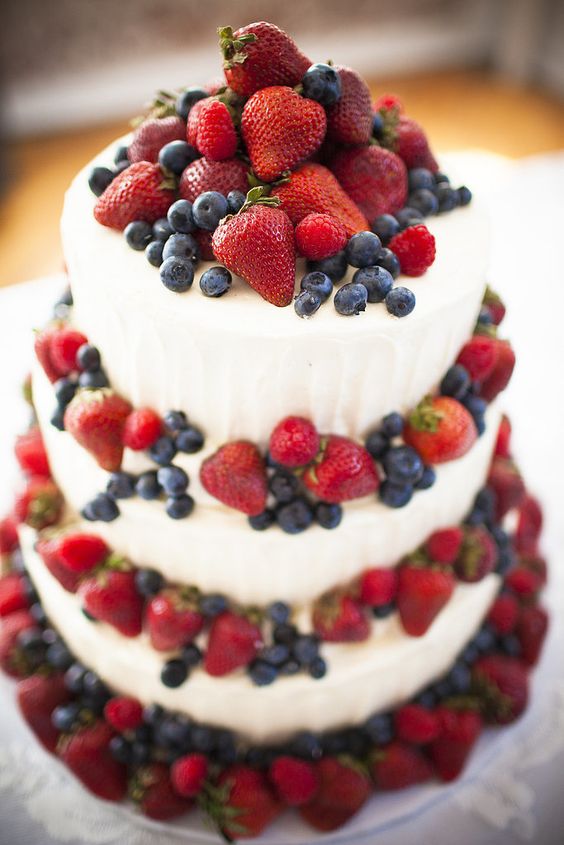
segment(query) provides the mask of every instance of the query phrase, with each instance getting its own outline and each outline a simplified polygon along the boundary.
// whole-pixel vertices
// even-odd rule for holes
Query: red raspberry
[[[454,563],[459,553],[463,538],[463,530],[459,527],[451,527],[434,532],[428,539],[426,545],[427,553],[434,562],[447,565]]]
[[[437,714],[417,704],[408,704],[398,709],[395,714],[394,721],[397,736],[400,740],[412,744],[421,745],[429,743],[436,739],[440,732],[440,723]]]
[[[403,103],[397,95],[391,94],[382,94],[374,103],[374,111],[376,112],[382,109],[387,111],[392,109],[397,111],[398,115],[404,112]]]
[[[518,565],[507,574],[505,581],[507,587],[512,590],[522,600],[527,600],[536,596],[542,586],[542,580],[538,573],[523,565]]]
[[[409,227],[392,238],[388,246],[396,255],[400,263],[401,272],[409,276],[420,276],[432,265],[435,259],[435,239],[425,225],[419,225]]]
[[[374,607],[384,606],[391,603],[395,598],[397,592],[398,580],[398,576],[396,570],[392,568],[373,568],[364,572],[361,578],[360,587],[360,599],[361,603]]]
[[[64,327],[54,333],[51,340],[50,351],[51,360],[53,364],[62,375],[66,375],[72,371],[78,369],[76,361],[76,355],[80,346],[88,342],[87,338],[81,333],[68,327]]]
[[[132,411],[126,418],[122,437],[124,445],[132,450],[139,451],[147,449],[157,440],[161,433],[162,429],[162,422],[158,414],[150,408],[142,408]]]
[[[511,424],[507,416],[503,415],[499,427],[494,452],[495,456],[506,458],[510,458],[511,454],[510,448]]]
[[[206,757],[198,753],[192,753],[184,756],[175,761],[171,768],[171,779],[174,789],[179,795],[189,798],[196,796],[201,790],[207,775],[208,769],[208,763]]]
[[[491,607],[487,617],[487,620],[498,633],[502,635],[510,634],[514,630],[519,613],[519,605],[514,595],[507,593],[502,593],[496,599]]]
[[[15,454],[18,462],[21,468],[26,474],[38,476],[50,477],[51,476],[48,460],[40,430],[36,425],[24,434],[17,437],[15,444]]]
[[[296,245],[300,254],[311,260],[320,260],[334,255],[345,247],[347,240],[347,231],[343,223],[338,219],[329,214],[317,213],[311,213],[302,219],[296,227],[295,232]]]
[[[487,336],[479,335],[475,335],[463,346],[457,358],[457,363],[463,366],[467,371],[473,381],[484,381],[492,372],[496,363],[497,353],[497,345],[495,339]]]
[[[281,421],[274,429],[271,435],[269,448],[271,457],[275,462],[287,467],[295,467],[307,465],[316,457],[320,446],[320,438],[314,425],[307,419],[296,416],[289,416]]]
[[[279,798],[288,806],[299,806],[309,803],[317,792],[319,787],[319,779],[314,767],[308,762],[289,756],[280,756],[272,764],[269,771],[269,777]]]
[[[225,104],[215,99],[205,100],[199,114],[197,133],[197,149],[210,160],[219,161],[231,158],[235,154],[237,147],[237,136],[229,110]]]
[[[104,716],[106,721],[118,732],[122,732],[135,729],[140,726],[143,720],[143,709],[141,704],[137,699],[122,696],[109,699],[104,708]]]

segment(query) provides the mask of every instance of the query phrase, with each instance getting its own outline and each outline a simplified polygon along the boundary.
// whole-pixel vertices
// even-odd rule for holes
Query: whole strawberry
[[[445,706],[439,706],[436,711],[440,727],[440,734],[429,747],[429,752],[435,771],[442,781],[449,782],[457,778],[465,766],[467,759],[481,732],[483,725],[482,718],[477,710],[469,709],[456,709]]]
[[[235,839],[257,837],[281,813],[283,806],[275,796],[265,774],[246,765],[239,763],[227,767],[218,778],[217,787],[209,800],[205,802],[204,807],[211,820],[226,840],[231,842]]]
[[[377,145],[357,148],[341,150],[332,160],[331,169],[346,192],[370,221],[383,214],[393,214],[406,205],[408,189],[407,180],[407,172],[404,162],[394,153]]]
[[[528,666],[533,666],[538,662],[544,641],[548,628],[549,621],[547,612],[541,607],[537,605],[526,606],[521,609],[515,632],[521,648],[520,656],[522,661]]]
[[[525,486],[522,478],[517,468],[511,459],[495,457],[490,467],[487,482],[488,487],[492,490],[495,496],[495,518],[499,521],[511,510],[521,504],[525,495]]]
[[[84,579],[80,584],[79,592],[87,612],[96,619],[106,622],[114,627],[126,637],[135,637],[141,632],[142,626],[143,599],[136,589],[134,572],[130,570],[124,570],[104,568],[95,575]],[[115,560],[112,565],[116,565]]]
[[[333,503],[339,503],[369,495],[379,488],[379,478],[373,459],[364,447],[345,437],[329,435],[326,439],[321,453],[316,462],[307,469],[303,476],[303,480],[307,488],[322,500]]]
[[[201,792],[207,778],[209,766],[207,758],[203,754],[197,753],[191,753],[181,757],[174,762],[171,768],[171,778],[172,784],[176,792],[183,797],[192,798]]]
[[[217,191],[224,195],[236,190],[246,194],[249,186],[247,176],[249,168],[245,163],[235,158],[219,161],[212,161],[206,158],[202,158],[195,161],[186,167],[181,176],[178,188],[179,196],[192,202],[202,193],[209,191]]]
[[[213,161],[220,161],[232,158],[236,152],[238,140],[230,113],[226,105],[218,100],[211,98],[211,99],[199,101],[203,104],[199,110],[196,137],[196,146],[200,153]]]
[[[518,718],[525,711],[528,701],[528,681],[526,669],[522,663],[514,658],[499,654],[492,654],[480,658],[474,665],[472,672],[473,684],[477,693],[480,697],[482,710],[487,721],[498,724],[507,724]]]
[[[450,599],[454,590],[455,582],[453,574],[446,567],[423,567],[408,561],[399,568],[399,580],[397,598],[397,606],[401,623],[406,633],[412,636],[420,636],[424,635],[436,617]]]
[[[464,582],[473,583],[481,580],[493,571],[498,559],[498,552],[497,547],[490,533],[483,526],[469,526],[464,528],[464,536],[459,554],[454,565],[454,569],[458,579]]]
[[[148,118],[138,125],[133,134],[132,140],[128,148],[127,157],[131,163],[142,162],[157,162],[159,151],[165,145],[176,140],[184,140],[186,131],[184,121],[179,117],[169,116],[162,118]]]
[[[158,164],[141,161],[132,165],[117,176],[98,199],[94,208],[95,219],[102,225],[122,231],[133,220],[142,220],[152,224],[158,219],[166,216],[169,207],[175,199],[175,193],[171,185],[165,178]]]
[[[271,457],[275,462],[289,468],[304,466],[311,462],[317,455],[320,445],[320,437],[312,422],[302,417],[294,416],[288,416],[275,426],[270,438],[269,449]]]
[[[327,135],[329,140],[346,145],[360,145],[369,143],[372,133],[373,116],[370,90],[358,73],[350,68],[337,66],[336,69],[340,79],[341,87],[341,95],[337,102],[327,108]]]
[[[511,378],[516,362],[515,354],[508,341],[496,339],[495,343],[497,350],[496,360],[493,369],[480,386],[480,396],[490,403],[500,392],[505,389]]]
[[[511,458],[511,449],[510,444],[512,428],[510,420],[506,415],[502,415],[497,435],[496,443],[494,449],[494,456],[506,458]]]
[[[63,735],[58,744],[57,753],[60,758],[89,791],[101,798],[111,801],[121,801],[125,796],[127,787],[126,768],[115,760],[110,752],[109,745],[114,733],[106,722],[99,720],[87,726],[78,729],[75,733]]]
[[[145,613],[145,620],[152,646],[159,651],[168,651],[177,649],[190,642],[200,633],[204,624],[204,617],[198,610],[196,601],[188,591],[181,588],[167,588],[160,592],[149,601]]]
[[[416,704],[407,704],[397,709],[394,715],[394,727],[398,739],[404,742],[419,745],[425,745],[436,739],[440,732],[440,724],[437,712]]]
[[[42,745],[51,752],[55,751],[60,732],[52,724],[51,717],[54,709],[68,701],[70,696],[65,684],[63,674],[46,675],[35,674],[18,682],[16,690],[18,706],[26,722]]]
[[[457,559],[464,537],[463,530],[457,526],[436,530],[427,540],[425,546],[426,551],[432,561],[440,564],[449,565],[453,564]]]
[[[29,479],[23,491],[16,496],[14,507],[14,515],[18,523],[24,522],[36,530],[40,530],[58,522],[62,512],[63,504],[62,495],[52,480],[34,476]]]
[[[335,590],[335,592],[324,594],[313,606],[312,621],[315,632],[323,641],[332,642],[360,642],[365,640],[370,636],[371,626],[366,610],[354,597]]]
[[[162,763],[154,762],[142,766],[136,769],[129,783],[129,795],[138,805],[142,813],[147,817],[158,820],[165,820],[172,819],[184,814],[191,809],[192,805],[191,801],[179,795],[174,788],[169,767]]]
[[[345,757],[341,758],[326,756],[315,764],[315,771],[319,781],[319,788],[313,800],[299,809],[300,815],[306,822],[317,830],[324,832],[332,831],[342,826],[358,812],[367,800],[371,792],[370,780],[362,767]]]
[[[200,469],[200,481],[208,493],[229,507],[235,508],[250,516],[257,515],[263,511],[266,505],[267,493],[267,482],[266,471],[263,459],[255,445],[247,441],[234,441],[224,445],[215,453],[204,461]]]
[[[398,741],[394,741],[376,750],[370,755],[370,773],[377,790],[393,791],[422,783],[430,779],[432,772],[431,768],[426,758],[418,748],[412,745]]]
[[[132,409],[130,403],[109,389],[79,391],[66,409],[64,419],[65,428],[94,458],[101,467],[109,472],[115,472],[121,465],[123,454],[123,433],[126,420]]]
[[[344,249],[348,240],[347,231],[343,223],[337,218],[327,214],[311,213],[301,220],[295,228],[295,234],[296,244],[299,254],[310,260],[321,260],[331,256]]]
[[[0,621],[0,666],[5,673],[12,677],[22,678],[32,673],[35,667],[30,659],[18,644],[18,637],[23,631],[37,629],[37,623],[26,608],[14,612]]]
[[[125,421],[122,435],[123,445],[135,451],[142,451],[149,448],[158,439],[162,433],[163,424],[161,418],[155,411],[150,408],[140,408],[132,410]]]
[[[419,168],[425,168],[433,172],[438,171],[438,165],[430,149],[428,140],[421,126],[413,119],[401,114],[392,130],[391,136],[393,140],[390,146],[403,160],[408,169]]]
[[[259,627],[244,617],[230,611],[224,611],[213,620],[209,633],[207,648],[204,659],[204,668],[207,673],[217,678],[249,664],[255,657],[262,644],[262,635]]]
[[[0,577],[0,618],[5,617],[16,611],[28,608],[30,603],[28,597],[28,591],[26,582],[21,574],[16,572],[8,572],[7,574]]]
[[[536,554],[543,521],[543,516],[541,506],[537,499],[527,494],[521,501],[519,509],[517,525],[514,536],[514,545],[516,550],[523,554]]]
[[[409,417],[403,432],[404,441],[418,451],[424,462],[428,464],[438,464],[457,459],[467,453],[477,439],[477,430],[471,415],[461,403],[451,397],[439,396],[434,398],[426,397]]]
[[[387,605],[394,601],[397,593],[398,585],[398,576],[396,568],[391,567],[383,568],[372,568],[365,571],[361,577],[360,582],[360,589],[359,596],[361,603],[373,607],[379,607]]]
[[[314,766],[310,763],[291,756],[282,755],[276,758],[269,768],[269,778],[274,787],[275,791],[283,803],[288,806],[301,806],[310,802],[318,791],[319,785],[319,778]]]
[[[40,430],[38,426],[34,426],[27,432],[17,437],[14,449],[16,457],[20,467],[25,473],[36,476],[51,477],[48,459]]]
[[[198,135],[198,130],[200,115],[205,106],[212,102],[212,98],[210,97],[197,101],[191,108],[188,117],[186,131],[187,140],[193,147],[197,147]]]
[[[108,556],[110,551],[104,540],[97,535],[84,532],[74,532],[45,538],[40,540],[40,552],[44,558],[47,556],[69,572],[81,575],[91,570],[102,563]]]
[[[53,576],[68,592],[75,593],[77,590],[83,575],[83,573],[71,570],[61,562],[56,551],[56,540],[40,536],[36,544],[36,550],[40,556],[46,568]]]
[[[47,377],[52,384],[63,375],[55,364],[52,359],[51,347],[53,338],[56,332],[60,330],[60,325],[55,324],[48,326],[41,331],[36,333],[34,343],[34,351],[37,359],[41,365]]]
[[[77,354],[80,347],[88,342],[85,335],[69,326],[64,325],[54,332],[51,341],[51,359],[61,376],[66,376],[72,372],[80,369],[77,362]]]
[[[494,601],[488,613],[487,620],[497,633],[501,635],[506,635],[513,632],[517,623],[519,616],[519,605],[515,596],[509,592],[502,592]]]
[[[388,244],[390,250],[395,253],[399,261],[401,273],[414,277],[422,275],[434,262],[436,254],[435,238],[425,225],[420,224],[415,226],[411,226],[394,236]]]
[[[17,523],[13,516],[9,515],[0,520],[0,560],[2,555],[9,555],[18,548],[19,543],[17,529]]]

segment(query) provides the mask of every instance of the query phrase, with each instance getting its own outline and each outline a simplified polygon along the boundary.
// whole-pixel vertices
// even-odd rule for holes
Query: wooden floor
[[[402,98],[408,112],[425,126],[434,148],[440,151],[467,148],[480,148],[515,157],[564,148],[564,107],[548,95],[508,84],[480,71],[453,71],[385,80],[372,85],[374,93],[394,92]],[[0,202],[0,287],[61,270],[62,258],[58,228],[64,192],[72,177],[95,153],[129,128],[126,119],[118,123],[22,141],[9,145],[6,154],[9,173],[8,186]]]

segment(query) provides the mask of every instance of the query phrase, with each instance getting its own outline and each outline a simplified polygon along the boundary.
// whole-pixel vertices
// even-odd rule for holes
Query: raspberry
[[[296,416],[289,416],[281,421],[273,430],[270,440],[270,455],[274,461],[287,467],[294,467],[303,466],[311,462],[316,456],[319,450],[320,439],[315,427],[309,420]]]
[[[88,342],[87,338],[81,333],[70,328],[65,327],[53,333],[50,349],[51,361],[61,375],[66,375],[72,371],[77,369],[76,355],[80,346]]]
[[[424,225],[420,225],[408,227],[405,231],[401,232],[393,237],[389,244],[389,248],[395,253],[400,263],[401,272],[409,276],[420,276],[432,265],[435,259],[435,238]]]
[[[199,151],[210,160],[217,161],[228,159],[234,155],[237,148],[237,137],[229,111],[226,105],[217,100],[211,99],[205,101],[200,111],[197,129],[197,146]]]
[[[397,592],[398,576],[396,570],[392,568],[373,568],[364,572],[361,578],[360,587],[360,599],[361,603],[374,607],[384,606],[391,603],[395,598]]]
[[[437,715],[433,712],[419,705],[413,704],[408,704],[398,709],[395,714],[394,721],[397,737],[404,742],[420,745],[429,743],[436,739],[440,732],[440,723]]]
[[[534,571],[522,565],[519,565],[510,571],[506,577],[506,586],[512,590],[522,600],[527,600],[533,598],[539,591],[542,585],[542,581],[539,575]]]
[[[376,112],[382,109],[387,111],[392,110],[396,110],[399,115],[404,112],[403,104],[398,96],[393,94],[382,94],[374,103],[374,111]]]
[[[426,545],[426,550],[430,557],[434,562],[448,565],[454,563],[460,550],[463,538],[463,532],[461,528],[457,527],[453,527],[434,532],[428,539]]]
[[[208,767],[207,759],[204,755],[197,753],[193,753],[184,756],[175,761],[171,769],[171,778],[174,789],[180,795],[188,798],[196,796],[201,790],[207,775]]]
[[[33,427],[26,433],[17,437],[15,444],[15,454],[18,462],[21,468],[26,474],[38,476],[50,477],[50,470],[47,456],[40,431],[38,427]]]
[[[139,701],[133,698],[127,697],[116,697],[109,700],[104,707],[104,716],[106,720],[113,728],[119,732],[133,730],[141,725],[143,718],[143,708]]]
[[[147,449],[157,440],[161,433],[162,429],[162,422],[158,414],[150,408],[141,408],[133,411],[126,417],[123,433],[123,444],[132,450],[139,451]]]
[[[283,802],[289,806],[299,806],[310,802],[319,788],[319,779],[313,766],[308,762],[288,756],[280,756],[272,764],[269,771],[269,777],[275,788],[276,792]]]
[[[502,635],[510,634],[514,630],[519,613],[519,605],[514,595],[507,593],[501,593],[496,599],[491,607],[487,617],[488,621],[497,632]]]
[[[312,260],[320,260],[334,255],[345,247],[347,240],[347,232],[343,223],[332,215],[319,213],[310,213],[296,226],[295,232],[296,244],[299,252],[306,258]]]
[[[497,353],[497,347],[495,339],[487,336],[474,335],[462,348],[457,358],[457,363],[463,366],[467,371],[473,381],[484,381],[492,372],[496,363]]]

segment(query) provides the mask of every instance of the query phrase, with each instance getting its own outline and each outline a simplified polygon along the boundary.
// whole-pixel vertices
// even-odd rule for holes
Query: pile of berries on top
[[[388,94],[373,104],[368,86],[352,68],[310,62],[286,33],[270,23],[258,22],[234,31],[229,27],[220,29],[220,45],[224,58],[225,83],[184,90],[179,96],[161,94],[147,117],[136,128],[130,146],[118,148],[114,169],[95,167],[88,183],[98,199],[93,212],[98,223],[124,231],[131,248],[145,251],[148,261],[159,268],[162,283],[175,293],[190,289],[199,259],[222,262],[204,271],[198,284],[205,295],[218,298],[230,289],[233,271],[273,305],[288,306],[294,298],[297,255],[307,258],[312,272],[304,277],[294,306],[299,317],[311,317],[331,294],[334,283],[343,280],[348,264],[358,269],[351,282],[342,286],[333,299],[339,314],[358,314],[368,303],[384,301],[389,312],[398,317],[411,313],[416,301],[411,290],[392,286],[396,275],[420,276],[435,261],[435,240],[423,223],[424,217],[470,203],[471,193],[465,186],[455,190],[439,169],[421,126],[405,115],[398,99]]]

